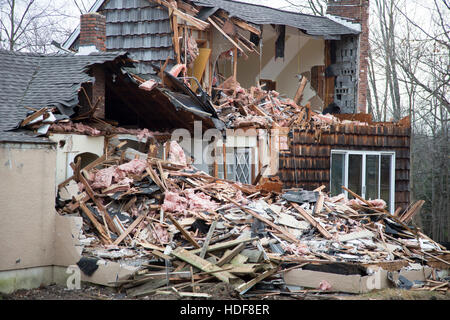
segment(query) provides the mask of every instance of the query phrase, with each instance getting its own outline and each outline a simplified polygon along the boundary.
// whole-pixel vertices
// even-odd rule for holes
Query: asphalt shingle
[[[290,12],[264,6],[227,0],[192,0],[195,5],[206,7],[216,7],[227,11],[230,15],[255,24],[262,25],[267,24],[286,25],[300,29],[312,36],[322,36],[326,38],[336,36],[347,34],[358,34],[359,32],[338,23],[326,17]]]
[[[83,56],[70,54],[60,55],[47,55],[13,52],[0,49],[0,132],[13,129],[25,118],[30,110],[24,107],[31,107],[36,109],[44,107],[57,107],[62,114],[71,115],[74,107],[78,104],[78,92],[82,83],[94,81],[93,77],[89,76],[87,72],[90,66],[115,60],[119,56],[125,55],[124,52],[97,53]]]

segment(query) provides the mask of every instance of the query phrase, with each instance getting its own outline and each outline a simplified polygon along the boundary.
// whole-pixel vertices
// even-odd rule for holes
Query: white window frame
[[[366,155],[379,155],[378,186],[378,195],[382,194],[381,193],[381,155],[387,155],[391,156],[390,179],[390,202],[388,205],[390,209],[390,213],[393,214],[394,212],[395,200],[395,169],[396,155],[395,151],[377,151],[355,150],[331,150],[330,161],[330,184],[331,186],[332,171],[332,154],[344,154],[344,186],[348,189],[349,157],[351,155],[362,155],[362,169],[361,173],[362,177],[361,186],[362,193],[360,196],[365,199],[366,187]],[[344,194],[348,197],[348,192],[344,190]]]

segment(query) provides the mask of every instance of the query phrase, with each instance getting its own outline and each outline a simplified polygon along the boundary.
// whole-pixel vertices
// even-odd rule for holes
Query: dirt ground
[[[193,298],[181,297],[175,293],[170,295],[166,294],[157,294],[135,298],[127,297],[126,292],[120,292],[120,289],[95,285],[88,283],[82,283],[82,288],[79,290],[69,290],[62,286],[54,285],[28,290],[19,290],[11,294],[0,294],[0,300],[182,300],[205,300],[205,298]],[[295,295],[263,294],[252,294],[246,299],[251,300],[450,300],[450,291],[445,294],[436,291],[431,292],[424,290],[419,291],[392,289],[386,289],[384,290],[378,290],[365,294],[358,295],[338,293],[320,293],[313,291]],[[231,286],[223,283],[209,283],[202,286],[200,292],[210,294],[212,300],[242,300],[242,298],[235,292]]]

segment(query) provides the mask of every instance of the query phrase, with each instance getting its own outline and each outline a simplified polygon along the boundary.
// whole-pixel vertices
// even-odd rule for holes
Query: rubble
[[[386,211],[384,202],[379,200],[349,199],[343,194],[332,198],[319,189],[313,191],[295,189],[278,191],[264,190],[257,185],[251,185],[215,178],[181,161],[170,162],[155,158],[124,160],[118,147],[110,144],[105,157],[87,170],[81,168],[74,174],[73,179],[60,187],[57,210],[61,215],[74,214],[82,216],[84,221],[84,237],[96,240],[84,243],[83,256],[100,260],[118,261],[140,267],[131,278],[110,284],[126,289],[129,296],[140,296],[181,289],[186,296],[209,298],[196,290],[196,283],[220,281],[232,285],[241,296],[245,297],[247,292],[281,292],[291,294],[292,281],[308,286],[316,286],[310,290],[356,292],[361,289],[333,285],[335,279],[353,279],[357,277],[342,278],[323,275],[323,279],[303,281],[302,269],[310,275],[321,275],[320,268],[348,268],[353,265],[367,272],[359,275],[370,280],[375,271],[389,270],[392,281],[385,281],[398,288],[403,283],[397,272],[408,266],[426,266],[430,262],[439,262],[442,270],[448,267],[449,252],[415,228],[408,225]],[[448,290],[448,276],[434,272],[432,277],[409,288],[444,291]],[[184,159],[172,141],[171,150],[177,154],[172,160]],[[86,186],[74,195],[74,181]],[[115,220],[112,228],[108,220]]]

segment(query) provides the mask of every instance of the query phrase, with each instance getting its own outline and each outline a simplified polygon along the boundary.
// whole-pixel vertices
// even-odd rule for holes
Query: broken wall
[[[55,211],[54,206],[55,196],[55,173],[56,151],[54,145],[44,144],[30,144],[2,143],[0,147],[0,176],[2,180],[0,184],[0,215],[1,219],[0,230],[0,271],[51,265],[54,259],[53,242],[53,237],[55,226]]]
[[[294,97],[299,85],[299,81],[296,74],[311,73],[311,69],[315,66],[325,64],[325,58],[324,53],[325,47],[325,43],[323,39],[315,39],[305,35],[296,28],[286,27],[286,33],[284,58],[274,59],[275,55],[275,44],[277,36],[272,26],[263,25],[262,53],[261,57],[255,53],[247,53],[248,59],[242,56],[238,57],[237,72],[237,80],[245,89],[257,85],[259,79],[268,79],[276,82],[276,91],[289,97]],[[216,30],[213,31],[213,47],[212,58],[213,64],[220,53],[232,48],[232,44],[226,39]],[[219,68],[226,78],[232,75],[233,69],[232,60],[219,59]],[[305,89],[303,95],[302,104],[306,104],[308,100],[317,95],[314,89],[308,84]]]
[[[80,154],[84,154],[88,153],[99,157],[103,155],[104,147],[104,136],[93,137],[84,135],[70,134],[51,134],[49,139],[57,143],[56,162],[56,185],[58,185],[73,174],[73,170],[70,166],[70,162],[75,162],[75,157]]]
[[[286,188],[291,187],[299,187],[308,190],[312,190],[322,185],[326,185],[326,190],[330,191],[330,184],[331,150],[347,150],[388,151],[395,151],[395,208],[400,207],[404,209],[409,205],[410,197],[409,177],[410,169],[410,128],[397,125],[374,126],[349,124],[341,125],[331,125],[329,129],[305,130],[297,128],[293,129],[289,138],[289,152],[280,153],[279,176]]]

